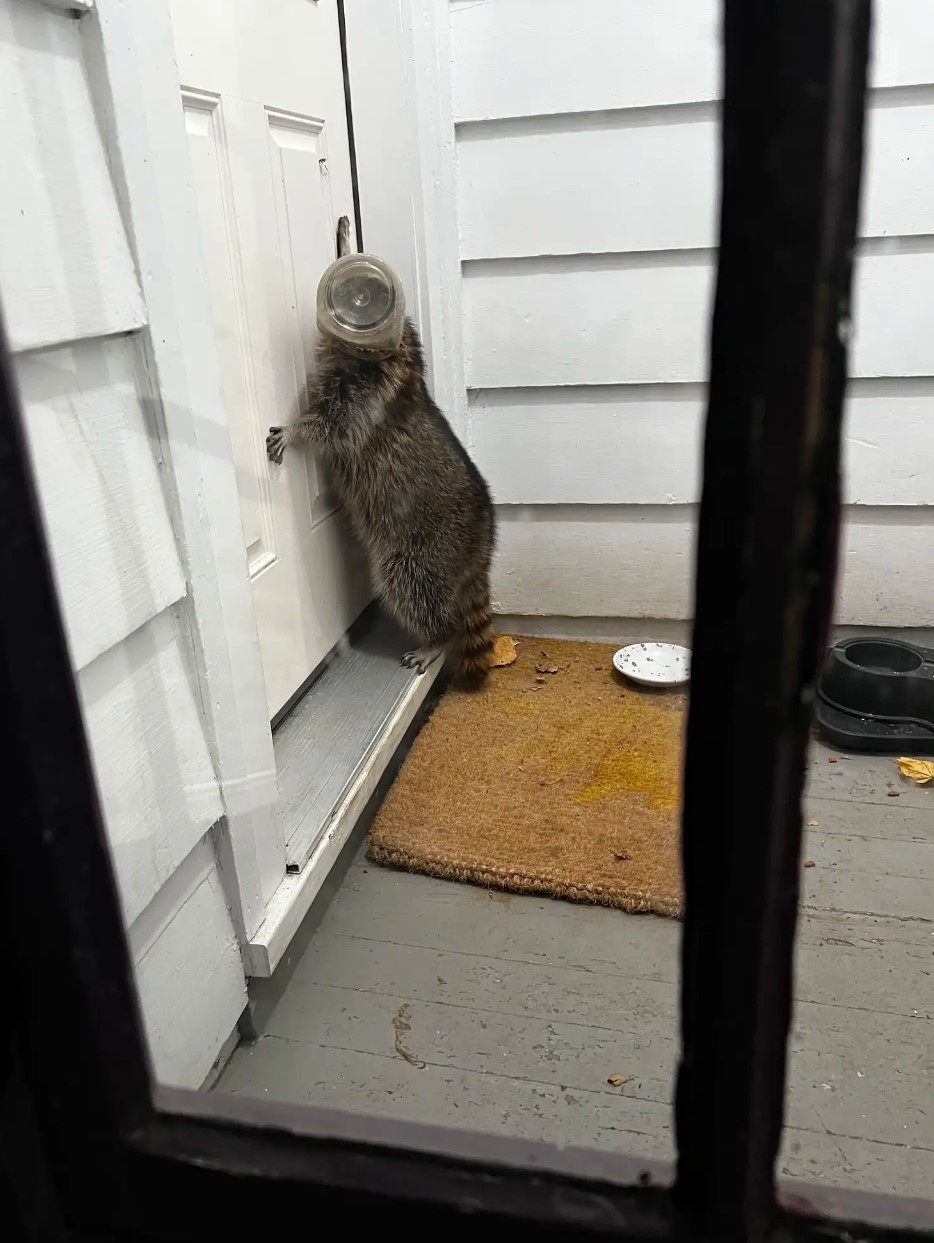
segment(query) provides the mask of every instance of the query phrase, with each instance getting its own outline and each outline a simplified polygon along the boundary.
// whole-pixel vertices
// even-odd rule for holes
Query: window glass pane
[[[0,0],[3,110],[18,174],[4,200],[0,287],[34,468],[156,1076],[176,1086],[672,1160],[682,892],[679,819],[711,297],[718,263],[720,6],[707,0],[453,2],[422,29],[404,6],[347,4],[344,39],[337,0],[283,0],[261,16],[251,1],[163,0],[138,9],[105,0],[77,19],[53,6]],[[844,557],[834,639],[860,639],[828,676],[810,761],[787,1120],[779,1173],[790,1178],[921,1196],[934,1184],[930,1059],[934,781],[922,781],[934,759],[932,588],[927,570],[934,447],[934,339],[925,312],[932,283],[934,72],[916,52],[934,39],[934,12],[879,0],[847,407]],[[882,743],[864,729],[870,705],[921,722]],[[852,690],[863,726],[839,714]]]

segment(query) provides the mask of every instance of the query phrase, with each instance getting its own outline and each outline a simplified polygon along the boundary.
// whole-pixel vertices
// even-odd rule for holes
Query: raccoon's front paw
[[[286,429],[282,427],[270,427],[266,440],[266,450],[268,459],[273,463],[281,464],[287,441]]]

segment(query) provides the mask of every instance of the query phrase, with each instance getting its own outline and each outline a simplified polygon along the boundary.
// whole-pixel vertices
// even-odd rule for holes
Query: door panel
[[[314,347],[316,284],[334,255],[336,222],[341,214],[352,216],[352,189],[335,0],[266,0],[172,0],[171,6],[195,196],[199,213],[240,496],[242,519],[271,715],[280,710],[343,634],[370,598],[364,563],[313,453],[293,451],[279,468],[265,460],[265,438],[269,426],[296,418],[304,407]]]
[[[203,92],[183,91],[183,104],[192,162],[193,184],[201,219],[212,221],[212,227],[203,229],[203,246],[214,310],[224,403],[228,413],[238,483],[242,519],[251,575],[274,557],[274,530],[269,482],[260,460],[254,429],[261,424],[247,323],[236,209],[233,199],[229,157],[220,98]]]

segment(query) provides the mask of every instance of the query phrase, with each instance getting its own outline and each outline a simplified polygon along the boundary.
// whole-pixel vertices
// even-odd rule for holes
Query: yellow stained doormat
[[[397,868],[519,893],[535,893],[624,909],[679,917],[683,903],[679,836],[681,759],[687,695],[643,690],[625,682],[612,667],[613,646],[520,637],[516,663],[493,670],[483,691],[471,694],[449,690],[417,738],[374,822],[369,847],[370,860]]]

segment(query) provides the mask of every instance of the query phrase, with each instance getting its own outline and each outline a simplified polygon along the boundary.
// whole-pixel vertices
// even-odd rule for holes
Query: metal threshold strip
[[[404,635],[383,613],[370,608],[328,657],[321,673],[274,733],[274,746],[280,795],[279,812],[284,825],[287,873],[301,873],[353,783],[379,743],[388,721],[418,675],[400,665],[400,656],[409,644]]]

